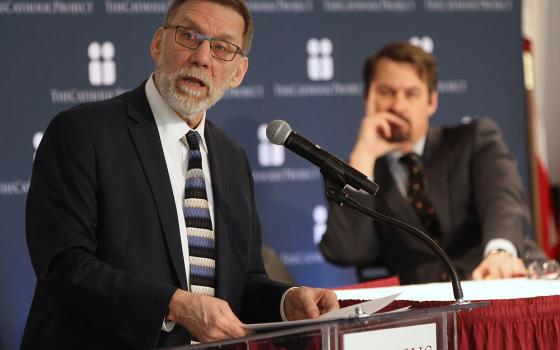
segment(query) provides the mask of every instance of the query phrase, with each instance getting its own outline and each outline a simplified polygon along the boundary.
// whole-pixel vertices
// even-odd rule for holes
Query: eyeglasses
[[[175,29],[175,42],[182,46],[196,51],[199,48],[203,41],[208,40],[210,44],[211,52],[212,57],[225,61],[232,61],[237,54],[244,56],[243,52],[240,47],[227,41],[210,37],[182,26],[166,24],[162,27],[165,29]]]

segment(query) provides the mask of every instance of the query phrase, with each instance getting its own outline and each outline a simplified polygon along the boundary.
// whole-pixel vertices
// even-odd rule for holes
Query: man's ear
[[[230,88],[234,88],[239,86],[241,83],[248,69],[248,57],[245,56],[241,58],[242,59],[238,63],[233,76],[230,83]]]
[[[435,114],[436,111],[438,107],[439,95],[437,91],[432,91],[431,95],[430,93],[429,103],[430,113],[430,117]]]
[[[161,47],[163,42],[163,38],[164,30],[162,27],[159,27],[157,31],[155,32],[151,42],[150,49],[150,54],[154,61],[156,61],[159,59],[161,52]]]

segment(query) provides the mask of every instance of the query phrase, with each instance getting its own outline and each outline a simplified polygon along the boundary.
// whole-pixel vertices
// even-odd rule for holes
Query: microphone
[[[324,176],[340,184],[347,184],[357,190],[363,190],[374,196],[379,188],[377,184],[371,181],[363,174],[343,161],[323,149],[319,146],[293,131],[288,123],[283,120],[274,120],[267,125],[266,132],[267,138],[271,143],[284,146],[293,152],[301,156],[319,167]]]

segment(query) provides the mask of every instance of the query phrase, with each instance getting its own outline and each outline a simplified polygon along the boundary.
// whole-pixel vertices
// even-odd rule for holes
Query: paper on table
[[[373,314],[388,305],[399,296],[400,292],[383,297],[367,301],[349,306],[323,314],[318,318],[325,320],[347,318],[351,316],[356,315],[356,308],[361,306],[363,313],[368,315]]]
[[[326,313],[315,319],[310,319],[290,321],[267,323],[246,324],[243,328],[256,331],[273,330],[293,327],[336,320],[341,319],[345,319],[355,315],[355,307],[361,307],[364,314],[372,314],[380,310],[391,303],[391,302],[397,298],[400,293],[396,293],[387,296],[364,302],[339,309]]]

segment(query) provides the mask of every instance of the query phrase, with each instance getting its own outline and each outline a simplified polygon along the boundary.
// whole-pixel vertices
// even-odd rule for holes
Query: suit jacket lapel
[[[227,199],[229,195],[229,185],[226,170],[223,165],[229,163],[221,158],[228,152],[223,149],[222,141],[216,135],[214,131],[215,126],[206,119],[205,134],[206,143],[208,150],[208,160],[212,182],[212,189],[214,205],[214,227],[216,258],[216,285],[215,296],[223,299],[227,299],[227,293],[228,263],[230,251],[228,244],[235,244],[235,240],[231,239],[229,236],[228,224],[226,215],[221,215],[232,211],[227,207],[229,202]]]
[[[127,98],[127,111],[129,116],[138,122],[128,130],[135,145],[146,176],[152,191],[153,198],[158,212],[163,232],[176,274],[182,289],[188,289],[179,229],[174,198],[161,143],[154,118],[146,97],[144,88],[145,84],[141,84],[141,86],[130,92]]]
[[[443,138],[443,130],[439,127],[434,127],[429,130],[424,151],[423,159],[425,172],[428,182],[429,195],[438,217],[440,224],[442,233],[446,232],[450,232],[450,222],[451,214],[449,206],[449,187],[448,175],[449,154],[445,150],[441,149]],[[442,241],[443,247],[450,236],[443,234]]]
[[[389,215],[393,215],[397,214],[396,217],[408,224],[418,228],[422,228],[422,224],[408,202],[403,197],[390,170],[390,166],[385,156],[376,164],[376,171],[382,180],[379,182],[386,184],[386,187],[380,190],[384,191],[385,202],[388,206],[388,211]],[[394,213],[396,214],[389,214]]]

